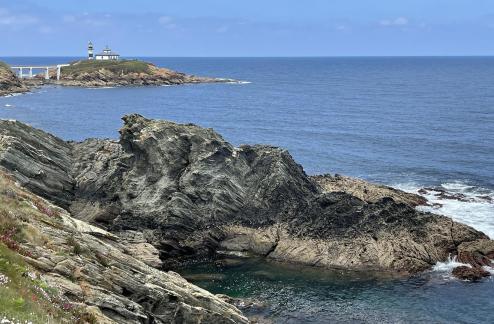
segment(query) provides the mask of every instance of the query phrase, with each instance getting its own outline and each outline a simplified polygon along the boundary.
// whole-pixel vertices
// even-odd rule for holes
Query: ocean
[[[129,113],[138,113],[148,117],[212,127],[234,145],[264,143],[286,148],[309,174],[335,173],[358,177],[400,188],[412,192],[420,192],[437,205],[423,208],[449,217],[483,231],[494,239],[494,57],[349,57],[345,58],[141,58],[157,65],[196,75],[236,79],[243,82],[228,84],[210,84],[158,87],[88,89],[55,87],[44,87],[24,95],[0,98],[0,118],[17,119],[43,129],[68,140],[82,140],[89,137],[117,138],[122,116]],[[454,281],[448,274],[450,267],[446,264],[437,266],[436,275],[407,281],[391,279],[365,279],[365,284],[355,286],[351,275],[321,281],[316,275],[296,277],[301,271],[281,271],[299,279],[289,280],[287,276],[270,281],[263,277],[245,275],[235,282],[236,270],[223,270],[226,279],[212,288],[210,282],[204,285],[219,292],[237,283],[237,291],[249,291],[246,295],[267,299],[262,293],[253,293],[244,287],[261,284],[274,293],[280,280],[287,282],[287,296],[293,297],[293,308],[298,310],[294,322],[362,322],[388,319],[392,322],[409,321],[412,309],[418,321],[447,322],[481,322],[489,319],[493,322],[494,288],[491,279],[478,285]],[[51,58],[8,57],[0,59],[11,64],[49,64],[70,62],[76,59],[67,57]],[[341,297],[345,307],[362,305],[365,316],[353,318],[337,311]],[[291,313],[282,307],[274,308],[272,319],[280,321]],[[427,309],[434,306],[439,309],[442,304],[447,311],[430,315]],[[398,299],[392,304],[373,302],[381,298]],[[336,285],[344,291],[343,296],[329,293]],[[283,267],[261,262],[260,268]],[[289,289],[291,281],[297,282],[296,289]],[[287,301],[282,298],[275,301],[278,306]],[[363,303],[363,296],[375,296]],[[411,299],[419,304],[411,308]],[[318,300],[312,304],[306,298]],[[347,294],[347,288],[356,294]],[[382,285],[390,288],[383,292]],[[322,277],[334,278],[333,274]]]

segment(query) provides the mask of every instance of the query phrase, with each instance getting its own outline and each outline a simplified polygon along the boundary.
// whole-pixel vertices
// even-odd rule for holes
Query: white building
[[[96,54],[95,57],[96,60],[119,60],[120,56],[120,55],[114,52],[107,46],[106,47],[102,53]]]
[[[88,44],[88,60],[94,60],[94,53],[93,49],[94,49],[92,42],[90,41]]]

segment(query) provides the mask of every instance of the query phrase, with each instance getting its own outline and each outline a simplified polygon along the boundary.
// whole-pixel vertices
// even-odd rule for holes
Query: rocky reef
[[[66,86],[87,87],[112,87],[119,86],[174,85],[198,83],[232,82],[235,80],[194,76],[178,72],[164,68],[160,68],[150,63],[134,60],[108,61],[91,61],[85,60],[71,63],[69,66],[62,68],[61,79],[55,83]],[[55,79],[55,75],[50,76]]]
[[[259,145],[234,147],[212,130],[194,125],[147,119],[139,115],[124,116],[119,141],[91,139],[78,143],[66,142],[18,122],[0,121],[0,165],[14,176],[21,185],[69,210],[74,217],[97,226],[133,244],[135,256],[150,264],[164,269],[172,267],[179,262],[213,256],[218,250],[245,251],[276,260],[325,267],[339,267],[349,269],[375,269],[409,274],[429,269],[439,261],[445,261],[451,255],[458,255],[469,243],[478,250],[477,242],[491,241],[482,233],[443,216],[417,211],[412,207],[423,202],[418,197],[375,185],[357,183],[351,186],[337,185],[346,179],[310,178],[285,150],[271,146]],[[494,249],[488,246],[481,252],[488,256]]]
[[[11,71],[9,66],[2,62],[0,62],[0,96],[11,95],[9,94],[20,93],[28,91],[27,87],[21,83],[21,82],[13,72]]]

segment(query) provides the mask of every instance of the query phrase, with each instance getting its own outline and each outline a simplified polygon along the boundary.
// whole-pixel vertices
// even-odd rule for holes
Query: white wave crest
[[[230,84],[250,84],[253,82],[247,81],[230,81],[226,83]]]
[[[436,272],[451,274],[454,268],[461,266],[466,266],[471,268],[471,265],[463,263],[457,261],[457,257],[455,256],[451,257],[451,254],[445,262],[438,262],[433,266],[432,270]]]
[[[419,210],[431,212],[444,215],[450,217],[456,221],[463,223],[483,232],[490,237],[494,239],[494,190],[473,186],[459,181],[457,182],[448,182],[436,187],[426,188],[413,183],[407,183],[393,186],[404,191],[418,194],[426,198],[429,204],[428,206],[418,206]]]

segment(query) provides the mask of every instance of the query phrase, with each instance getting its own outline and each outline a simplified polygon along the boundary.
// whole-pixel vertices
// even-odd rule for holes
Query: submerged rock
[[[366,184],[364,189],[328,192],[306,174],[285,149],[262,145],[234,147],[212,130],[194,125],[147,119],[139,115],[127,115],[118,141],[90,139],[80,143],[61,143],[59,152],[63,153],[63,162],[55,169],[52,160],[37,157],[51,155],[53,138],[47,134],[17,123],[1,122],[0,127],[5,139],[4,149],[0,151],[0,163],[25,184],[35,188],[47,187],[45,197],[54,200],[58,193],[67,198],[57,203],[68,204],[74,216],[115,233],[140,232],[143,239],[157,249],[164,267],[174,266],[178,261],[212,255],[217,249],[252,253],[277,260],[327,267],[390,270],[411,273],[424,270],[458,252],[459,244],[488,238],[484,234],[443,216],[417,211],[412,206],[421,202],[417,197],[390,188]],[[55,176],[70,183],[69,189],[56,183],[34,177],[30,163],[40,169],[55,170]],[[23,141],[25,137],[30,145],[13,145]],[[363,185],[357,181],[355,189]],[[341,180],[335,182],[341,188]]]

